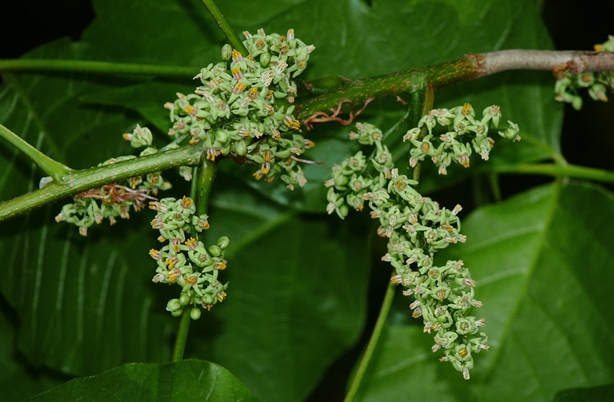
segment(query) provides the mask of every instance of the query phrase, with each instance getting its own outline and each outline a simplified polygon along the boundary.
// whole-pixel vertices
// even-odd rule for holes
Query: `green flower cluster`
[[[443,266],[434,265],[435,253],[451,244],[466,241],[466,237],[460,233],[460,221],[457,215],[461,208],[458,204],[453,210],[442,208],[433,200],[420,194],[415,188],[417,182],[399,173],[394,167],[390,151],[382,142],[382,132],[373,125],[358,123],[358,133],[351,133],[349,138],[356,139],[362,144],[375,145],[375,152],[369,163],[377,174],[372,175],[367,173],[369,165],[361,151],[332,168],[332,178],[324,184],[329,188],[327,210],[329,214],[336,212],[342,219],[347,215],[349,206],[361,212],[367,202],[371,212],[371,217],[379,221],[378,235],[388,239],[388,252],[381,258],[393,266],[396,273],[390,280],[405,287],[404,295],[414,297],[415,301],[410,305],[414,318],[423,317],[424,332],[435,333],[433,352],[444,350],[442,361],[448,361],[468,379],[474,364],[473,355],[487,349],[487,336],[479,330],[486,322],[471,315],[473,307],[479,307],[483,304],[474,298],[475,282],[461,261],[449,261]]]
[[[483,110],[481,119],[476,118],[474,108],[467,102],[464,106],[460,106],[450,109],[434,109],[422,117],[417,127],[410,130],[404,135],[403,140],[411,142],[413,146],[410,151],[410,166],[415,167],[418,162],[422,161],[428,156],[437,167],[439,175],[446,175],[448,166],[453,162],[457,163],[466,168],[470,166],[470,157],[473,150],[480,155],[483,160],[488,160],[490,152],[495,142],[492,138],[488,136],[490,126],[498,127],[501,115],[499,106],[493,105]],[[498,132],[500,136],[516,141],[520,140],[518,126],[509,120],[510,125],[506,130]],[[439,135],[434,133],[438,124],[447,131]]]
[[[170,119],[173,124],[168,134],[176,139],[162,149],[171,149],[188,139],[191,144],[201,143],[206,150],[208,160],[223,157],[230,157],[243,162],[248,160],[259,165],[254,178],[272,181],[277,173],[281,173],[281,178],[292,191],[296,185],[303,186],[307,183],[299,163],[303,161],[297,157],[307,149],[313,147],[314,143],[300,135],[300,123],[293,115],[297,87],[293,79],[305,69],[314,46],[308,46],[294,36],[294,31],[289,29],[286,36],[275,34],[268,35],[261,29],[254,35],[244,32],[246,39],[244,43],[250,54],[246,56],[226,45],[222,49],[223,62],[206,66],[196,77],[203,83],[190,95],[177,94],[178,99],[164,106],[170,110]],[[114,225],[117,217],[128,218],[130,208],[139,211],[147,200],[155,200],[158,190],[170,189],[171,185],[157,172],[85,191],[75,196],[73,202],[64,206],[56,221],[66,221],[77,225],[81,234],[85,236],[88,228],[106,218]],[[137,126],[134,132],[122,135],[135,148],[145,147],[140,156],[158,153],[157,149],[152,147],[152,133],[148,128]],[[184,166],[179,169],[181,175],[188,181],[192,179],[192,167]],[[101,165],[132,159],[137,156],[126,156],[108,160]]]
[[[206,247],[203,242],[193,237],[187,238],[188,234],[200,232],[209,228],[208,215],[196,215],[196,208],[192,199],[184,196],[182,199],[166,198],[156,201],[150,202],[150,208],[159,212],[151,223],[152,227],[160,231],[159,242],[169,242],[159,250],[151,249],[149,254],[157,263],[156,274],[153,278],[153,282],[158,283],[178,284],[182,289],[179,299],[170,299],[167,305],[167,310],[174,316],[180,316],[186,308],[190,308],[190,315],[192,319],[197,320],[201,314],[200,306],[208,310],[214,305],[224,300],[228,283],[224,284],[218,281],[218,272],[226,268],[227,262],[224,258],[224,251],[230,242],[229,238],[224,236],[219,239],[216,244]]]
[[[66,204],[55,218],[57,222],[64,221],[78,225],[80,235],[86,236],[88,228],[95,223],[99,224],[105,219],[109,219],[111,225],[115,224],[117,216],[128,220],[131,206],[136,212],[142,210],[148,200],[155,200],[159,190],[166,190],[171,188],[171,184],[163,179],[159,172],[153,172],[143,176],[137,176],[121,182],[111,183],[76,194],[73,198],[73,203]],[[137,126],[132,133],[123,135],[125,139],[131,141],[131,145],[136,148],[141,147],[146,147],[140,154],[140,156],[155,154],[158,150],[150,146],[152,142],[152,135],[149,129]],[[109,159],[98,166],[111,164],[137,158],[131,155]]]
[[[574,109],[581,110],[583,102],[582,97],[578,94],[579,89],[587,89],[590,96],[593,100],[607,102],[606,90],[614,91],[614,72],[610,71],[598,72],[599,73],[587,72],[580,74],[575,74],[565,71],[554,71],[558,79],[555,85],[555,100],[562,102],[571,103]],[[605,43],[595,45],[595,50],[599,51],[614,52],[614,36],[610,35]]]
[[[226,44],[222,49],[223,62],[207,66],[194,78],[200,80],[202,85],[196,88],[195,93],[187,95],[177,94],[178,99],[164,106],[170,110],[170,118],[173,123],[169,136],[189,135],[191,144],[201,143],[207,149],[207,159],[214,160],[221,157],[231,157],[241,160],[248,160],[260,165],[254,175],[258,179],[264,178],[271,182],[277,173],[282,173],[281,178],[292,190],[296,184],[302,186],[307,182],[296,157],[315,144],[297,133],[301,124],[293,115],[297,86],[293,79],[306,68],[310,53],[316,48],[305,44],[294,36],[294,32],[291,28],[285,36],[274,34],[268,35],[261,29],[255,35],[244,32],[246,39],[244,43],[250,54],[245,56]]]

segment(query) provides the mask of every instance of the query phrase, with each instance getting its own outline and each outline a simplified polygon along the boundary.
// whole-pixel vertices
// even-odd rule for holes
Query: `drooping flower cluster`
[[[224,251],[231,240],[225,236],[221,237],[216,244],[206,247],[203,242],[190,235],[194,232],[199,233],[209,228],[208,215],[196,215],[196,207],[192,199],[184,196],[182,199],[168,198],[150,202],[150,208],[158,212],[151,225],[161,233],[158,239],[161,243],[167,243],[159,250],[151,249],[149,254],[157,263],[156,274],[153,278],[153,282],[159,283],[178,284],[182,289],[179,299],[170,299],[167,305],[167,309],[174,317],[182,314],[184,310],[189,308],[191,318],[195,320],[199,318],[201,314],[200,307],[210,310],[212,306],[224,300],[228,284],[222,284],[218,279],[219,270],[225,270],[227,262],[224,258]]]
[[[335,212],[342,218],[346,216],[350,207],[361,212],[367,202],[372,218],[379,221],[378,235],[388,239],[388,252],[381,258],[393,266],[396,274],[390,279],[405,288],[403,295],[415,297],[415,301],[410,305],[414,318],[422,317],[424,322],[424,332],[435,333],[432,352],[443,351],[445,355],[439,360],[448,361],[468,379],[474,364],[473,355],[487,349],[487,336],[479,329],[486,324],[483,319],[478,319],[471,314],[473,307],[479,307],[483,304],[474,298],[474,288],[476,284],[462,261],[449,261],[440,266],[434,264],[435,253],[451,244],[466,241],[466,237],[460,233],[460,221],[457,215],[461,209],[459,205],[452,209],[442,208],[433,200],[420,194],[415,188],[417,182],[398,172],[393,163],[390,151],[382,142],[382,132],[373,125],[358,123],[358,133],[351,133],[349,138],[356,139],[362,144],[375,145],[375,152],[369,163],[361,151],[333,167],[332,178],[324,184],[329,188],[327,210],[329,214]],[[375,174],[369,174],[370,166],[375,170]]]
[[[467,102],[464,106],[460,106],[450,109],[434,109],[421,118],[417,127],[408,131],[403,138],[404,141],[410,141],[413,145],[410,151],[410,166],[415,167],[418,162],[422,161],[428,156],[438,168],[438,173],[442,175],[447,174],[447,168],[453,162],[469,168],[472,149],[481,156],[482,160],[488,160],[490,152],[495,142],[492,138],[488,136],[490,126],[498,127],[501,115],[499,106],[493,105],[483,110],[481,119],[476,118],[474,108]],[[510,125],[506,130],[498,132],[500,136],[516,141],[520,140],[518,126],[509,120]],[[438,135],[436,131],[438,125],[448,131]],[[425,136],[423,127],[428,130]]]
[[[316,48],[305,44],[294,36],[294,32],[291,28],[285,36],[274,34],[268,35],[261,29],[255,35],[244,32],[246,39],[244,43],[250,54],[245,56],[226,44],[222,49],[223,62],[206,66],[195,78],[200,80],[202,85],[197,87],[194,94],[185,95],[178,93],[178,99],[164,106],[170,110],[170,118],[173,123],[168,135],[175,136],[189,134],[191,144],[202,143],[207,151],[207,158],[211,160],[226,156],[255,162],[260,168],[253,174],[258,179],[264,178],[271,182],[277,173],[282,173],[281,179],[292,189],[296,185],[303,186],[306,182],[302,169],[297,163],[297,157],[315,144],[297,133],[301,124],[293,116],[293,103],[297,93],[296,83],[292,80],[306,68],[310,53]]]
[[[136,211],[143,209],[148,200],[155,200],[159,190],[166,190],[171,188],[171,184],[163,179],[160,173],[153,172],[143,176],[138,176],[119,182],[111,183],[76,194],[73,198],[73,203],[66,204],[55,218],[56,222],[65,221],[79,226],[79,234],[87,236],[87,229],[95,223],[99,224],[105,219],[109,219],[111,225],[115,224],[117,216],[126,219],[130,217],[129,212],[131,207]],[[140,154],[140,156],[155,154],[158,150],[149,146],[152,142],[152,135],[149,129],[137,126],[131,134],[124,134],[124,138],[130,141],[133,148],[146,147]],[[116,163],[136,158],[136,156],[125,156],[107,160],[98,166]]]
[[[607,89],[614,91],[614,71],[607,71],[595,73],[593,72],[587,72],[579,74],[573,74],[567,71],[554,71],[558,79],[555,85],[555,98],[557,101],[569,103],[578,111],[582,108],[583,101],[578,92],[581,89],[587,89],[590,96],[593,100],[607,102],[608,99],[606,95]],[[602,52],[600,51],[614,52],[614,36],[610,35],[605,43],[595,45],[595,51]]]

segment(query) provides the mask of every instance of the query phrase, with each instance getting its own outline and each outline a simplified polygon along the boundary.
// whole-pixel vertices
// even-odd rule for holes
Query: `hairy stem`
[[[390,282],[387,288],[385,295],[377,320],[366,349],[362,357],[355,375],[352,381],[344,402],[350,402],[354,401],[356,397],[380,339],[394,298],[396,288],[396,284]]]
[[[63,182],[65,176],[67,176],[71,171],[71,169],[59,162],[51,158],[39,151],[16,134],[4,126],[0,124],[0,136],[12,144],[30,159],[48,175],[52,177],[57,182]]]
[[[221,29],[224,33],[230,42],[234,49],[238,50],[243,56],[247,56],[249,53],[236,33],[233,29],[230,24],[226,18],[219,9],[216,4],[214,0],[201,0],[218,24]]]
[[[203,153],[202,146],[187,146],[181,148],[147,156],[103,166],[94,167],[89,169],[72,171],[65,175],[62,183],[54,181],[42,188],[11,200],[0,203],[0,220],[15,216],[72,194],[109,183],[152,172],[165,170],[174,167],[186,165],[194,165],[198,163]]]
[[[183,360],[184,353],[188,335],[191,318],[188,309],[185,309],[182,313],[176,340],[172,357],[172,362],[177,362]]]

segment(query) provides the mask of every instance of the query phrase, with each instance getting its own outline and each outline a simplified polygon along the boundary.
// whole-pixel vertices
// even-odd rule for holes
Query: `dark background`
[[[0,15],[0,59],[15,58],[39,45],[67,35],[76,40],[95,16],[89,0],[19,0],[2,4]],[[562,141],[563,154],[569,163],[614,170],[614,94],[611,94],[613,101],[606,103],[594,102],[587,97],[582,111],[577,112],[569,106],[565,107]],[[544,20],[558,50],[591,49],[594,44],[605,42],[609,33],[614,35],[614,0],[586,0],[579,2],[575,0],[538,0]],[[361,343],[332,366],[322,382],[309,401],[342,400],[348,374],[367,340],[365,335]],[[514,192],[550,179],[522,176],[506,176],[502,187]],[[387,278],[373,278],[375,284],[383,281],[384,286],[373,286],[371,291],[370,326],[374,323]],[[370,334],[370,327],[364,333]]]

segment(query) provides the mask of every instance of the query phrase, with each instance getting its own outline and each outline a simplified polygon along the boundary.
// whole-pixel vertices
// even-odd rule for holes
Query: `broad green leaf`
[[[567,389],[556,394],[554,401],[557,402],[581,402],[585,401],[602,402],[611,401],[614,397],[614,384],[609,384],[601,386],[588,388],[583,388]]]
[[[614,195],[601,189],[585,184],[555,185],[535,189],[497,205],[478,209],[463,223],[463,231],[468,237],[467,243],[453,248],[442,258],[462,258],[477,282],[476,295],[485,305],[474,314],[486,319],[491,348],[489,352],[476,355],[476,364],[471,380],[466,381],[446,363],[439,363],[436,355],[430,352],[431,337],[418,326],[389,326],[373,367],[364,386],[362,401],[405,401],[410,392],[416,400],[459,401],[551,401],[557,392],[572,387],[589,387],[611,382],[614,378],[614,354],[603,352],[614,348],[613,323],[614,313],[610,306],[609,299],[614,278],[614,253],[610,243],[614,233],[609,223],[614,217]]]
[[[262,401],[253,395],[242,383],[227,370],[220,366],[206,361],[196,360],[186,360],[162,365],[156,364],[142,364],[133,363],[124,365],[91,377],[77,378],[49,391],[32,398],[28,401],[70,401],[81,400],[106,402],[111,400],[120,402],[147,401],[181,402],[194,401],[220,402],[235,401],[247,402],[252,401]]]
[[[110,232],[104,228],[85,239],[77,235],[74,227],[56,224],[53,218],[61,209],[61,204],[37,210],[28,215],[0,223],[0,248],[7,265],[0,287],[9,304],[16,309],[20,324],[18,340],[18,347],[35,366],[45,365],[72,374],[92,374],[128,361],[163,361],[169,358],[168,342],[172,324],[163,313],[149,314],[154,296],[147,287],[151,275],[141,268],[148,244],[126,230],[128,222],[121,222]],[[10,76],[0,94],[0,121],[43,151],[75,168],[89,167],[111,156],[130,152],[117,136],[135,122],[124,111],[97,106],[85,106],[76,101],[83,93],[120,86],[124,80],[104,79],[76,74],[61,76],[51,74]],[[0,197],[7,199],[35,189],[42,174],[9,146],[3,146],[0,162]],[[44,57],[85,58],[91,55],[89,47],[60,40],[34,52],[32,57]],[[147,219],[133,217],[135,224],[147,225]],[[149,337],[152,332],[160,336]]]
[[[79,100],[85,103],[112,106],[120,105],[127,108],[136,110],[151,124],[150,128],[156,128],[164,133],[166,138],[166,142],[169,142],[166,134],[170,126],[169,117],[168,113],[164,113],[163,107],[164,103],[174,99],[177,93],[191,93],[194,89],[194,85],[188,85],[184,83],[172,82],[153,82],[149,80],[144,82],[113,90],[98,92],[80,97]]]
[[[16,351],[14,346],[15,340],[15,324],[9,319],[4,301],[1,301],[2,305],[2,310],[0,313],[0,374],[0,390],[3,400],[10,401],[19,401],[45,391],[61,384],[66,379],[53,376],[48,373],[37,373]]]
[[[222,305],[212,310],[212,317],[203,319],[192,327],[193,335],[191,341],[195,348],[188,355],[203,357],[221,364],[230,370],[258,396],[268,401],[285,401],[302,400],[309,392],[329,364],[358,339],[364,318],[368,257],[365,225],[353,220],[347,226],[328,219],[285,212],[270,220],[267,226],[263,226],[258,237],[246,238],[236,253],[229,249],[228,259],[230,263],[228,277],[230,281],[229,296]],[[225,234],[226,228],[251,223],[242,219],[236,207],[227,211],[222,210],[224,205],[216,202],[212,215],[216,217],[217,226],[211,228]]]

